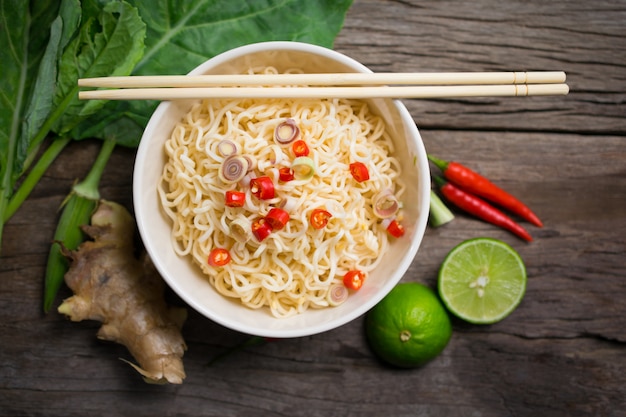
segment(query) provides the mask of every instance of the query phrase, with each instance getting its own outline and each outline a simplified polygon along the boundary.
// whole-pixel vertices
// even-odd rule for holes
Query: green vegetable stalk
[[[74,185],[70,193],[62,204],[62,211],[50,250],[47,263],[44,291],[44,313],[49,311],[64,280],[64,276],[69,267],[66,258],[61,252],[62,246],[70,250],[75,250],[84,239],[81,226],[89,223],[91,216],[96,208],[100,197],[98,188],[101,177],[107,162],[115,146],[115,141],[106,139],[92,168],[84,180]]]
[[[433,190],[431,190],[430,197],[430,213],[429,220],[432,227],[438,227],[443,225],[453,220],[455,216],[454,215]]]

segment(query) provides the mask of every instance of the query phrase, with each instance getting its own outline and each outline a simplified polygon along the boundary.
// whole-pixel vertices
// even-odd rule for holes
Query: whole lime
[[[366,314],[365,321],[366,336],[371,349],[380,359],[394,366],[405,368],[411,368],[423,365],[437,356],[443,351],[451,338],[452,328],[450,320],[445,308],[438,298],[435,292],[423,284],[411,282],[399,284],[373,308]]]

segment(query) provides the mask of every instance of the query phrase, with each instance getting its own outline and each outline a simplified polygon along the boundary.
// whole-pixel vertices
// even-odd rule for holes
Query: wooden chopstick
[[[83,91],[79,91],[79,99],[90,100],[96,99],[115,100],[164,100],[218,98],[349,98],[355,99],[370,98],[438,98],[461,97],[516,96],[561,95],[568,94],[569,88],[566,83],[555,84],[473,85],[417,86],[406,86],[338,87],[239,87],[159,88],[145,88]]]
[[[562,71],[538,71],[534,72],[466,72],[444,73],[349,73],[305,74],[231,74],[184,76],[177,75],[163,76],[136,76],[92,78],[78,80],[79,87],[111,88],[115,89],[79,91],[79,99],[134,100],[162,100],[215,98],[422,98],[553,95],[567,94],[570,90],[564,82],[567,76]]]
[[[201,75],[193,76],[178,75],[158,76],[139,76],[88,78],[78,80],[78,87],[133,88],[162,87],[194,87],[257,86],[280,85],[286,86],[307,85],[340,86],[340,85],[468,85],[529,84],[541,84],[564,83],[566,78],[565,72],[560,71],[537,71],[533,72],[459,72],[437,73],[344,73],[310,74],[256,74],[252,75],[240,74]]]

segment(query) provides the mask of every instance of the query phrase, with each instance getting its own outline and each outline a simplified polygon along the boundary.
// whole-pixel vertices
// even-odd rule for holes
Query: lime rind
[[[447,311],[437,296],[436,292],[422,284],[412,282],[398,284],[385,298],[366,314],[365,322],[366,336],[369,344],[375,354],[383,361],[394,366],[402,368],[410,368],[420,366],[435,358],[444,350],[452,335],[452,326]]]
[[[439,272],[438,287],[440,296],[445,306],[456,316],[466,321],[477,324],[491,324],[499,321],[508,316],[520,303],[525,293],[527,278],[525,266],[521,257],[511,246],[499,240],[490,238],[474,238],[462,242],[450,251],[444,260]]]

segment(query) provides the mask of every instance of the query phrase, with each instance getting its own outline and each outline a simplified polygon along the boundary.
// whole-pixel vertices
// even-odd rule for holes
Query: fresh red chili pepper
[[[435,164],[443,173],[444,177],[466,191],[484,198],[518,215],[533,224],[539,227],[543,227],[541,220],[524,204],[518,199],[500,188],[483,176],[463,165],[457,162],[448,162],[428,155],[429,160]]]
[[[294,154],[296,157],[307,156],[309,155],[309,149],[305,141],[303,140],[296,140],[292,145],[292,149]]]
[[[350,164],[349,168],[352,175],[357,182],[361,182],[365,181],[369,179],[369,172],[367,166],[361,162],[356,161]]]
[[[323,209],[314,209],[311,213],[310,218],[310,222],[313,228],[317,229],[321,229],[325,227],[332,216],[331,213]]]
[[[289,167],[283,167],[279,169],[279,180],[283,182],[288,182],[294,180],[295,176],[293,170]]]
[[[279,230],[283,228],[288,222],[290,217],[288,212],[280,208],[273,207],[275,208],[271,208],[267,215],[266,214],[265,220],[270,226],[274,230]]]
[[[515,234],[526,241],[532,241],[532,238],[527,231],[499,210],[480,198],[463,190],[450,182],[446,182],[442,177],[434,176],[434,180],[440,187],[441,192],[446,199],[460,208],[473,215],[483,220],[498,226]]]
[[[231,256],[228,250],[223,248],[214,248],[210,253],[208,257],[208,264],[214,267],[220,267],[225,265],[229,263],[231,259]]]
[[[245,202],[245,193],[237,191],[230,190],[225,192],[225,205],[229,207],[243,207]]]
[[[402,237],[404,235],[405,231],[404,227],[395,219],[394,219],[389,222],[389,224],[386,229],[390,235],[391,235],[396,238]]]
[[[274,185],[270,177],[264,176],[251,179],[250,183],[250,187],[251,193],[261,200],[265,200],[274,198],[275,192]]]
[[[357,270],[351,270],[346,273],[343,278],[343,282],[344,286],[350,289],[355,290],[359,290],[362,286],[366,277],[364,272]]]
[[[266,238],[272,233],[272,229],[269,223],[263,218],[258,218],[252,222],[251,228],[253,233],[259,242],[263,241]]]

